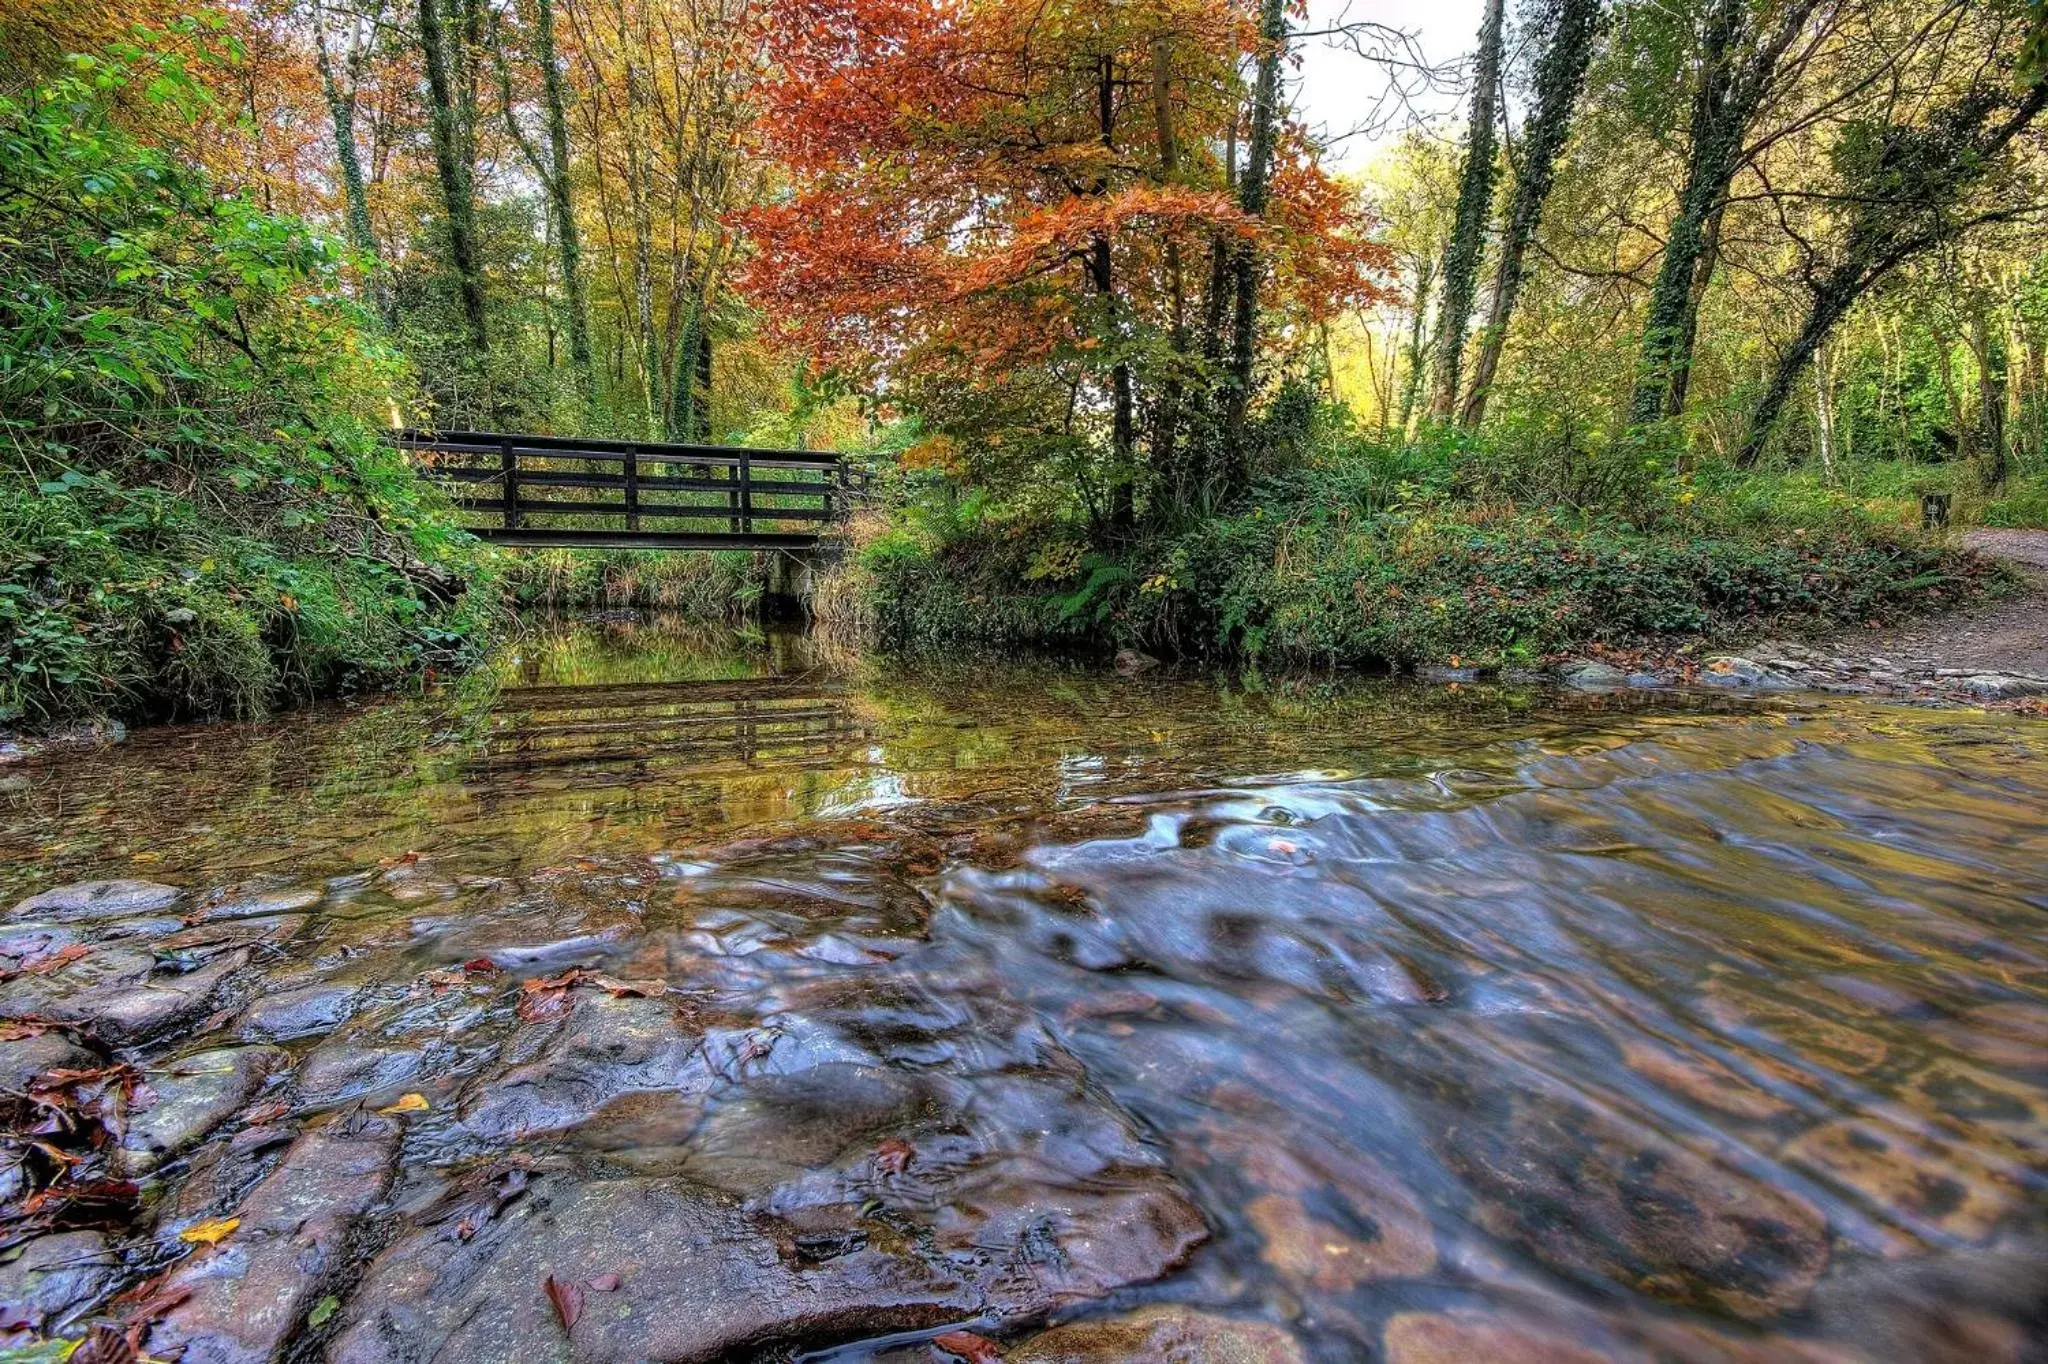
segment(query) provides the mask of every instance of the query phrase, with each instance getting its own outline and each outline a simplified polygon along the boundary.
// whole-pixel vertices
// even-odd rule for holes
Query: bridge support
[[[815,544],[806,548],[772,550],[768,554],[762,609],[764,615],[781,619],[796,619],[806,615],[817,578],[837,561],[840,551],[837,545]]]

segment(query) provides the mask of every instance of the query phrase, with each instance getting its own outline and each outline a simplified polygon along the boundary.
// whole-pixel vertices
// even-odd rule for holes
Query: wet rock
[[[198,1253],[171,1273],[161,1295],[167,1301],[189,1293],[150,1331],[148,1353],[166,1357],[182,1347],[184,1364],[258,1364],[277,1359],[321,1296],[337,1286],[350,1269],[350,1236],[360,1216],[381,1201],[390,1188],[401,1135],[401,1124],[390,1118],[360,1113],[345,1116],[301,1136],[235,1212],[241,1223],[225,1241]]]
[[[1597,660],[1585,659],[1574,659],[1558,666],[1557,675],[1564,684],[1575,689],[1592,691],[1618,689],[1628,686],[1628,674],[1621,669]]]
[[[1698,679],[1702,685],[1765,691],[1794,690],[1802,685],[1798,679],[1785,676],[1751,659],[1735,656],[1717,656],[1706,659],[1700,670]]]
[[[1118,672],[1129,675],[1145,672],[1158,666],[1159,660],[1140,651],[1126,648],[1118,651],[1113,662]]]
[[[1005,1353],[1006,1364],[1305,1364],[1306,1355],[1290,1332],[1268,1323],[1220,1316],[1177,1305],[1164,1304],[1145,1307],[1127,1316],[1071,1323],[1040,1333]]]
[[[1626,678],[1626,684],[1633,689],[1653,689],[1671,686],[1673,679],[1664,674],[1655,672],[1630,672]]]
[[[0,1018],[38,1016],[84,1026],[109,1043],[126,1046],[208,1014],[231,977],[250,959],[247,949],[225,954],[198,968],[180,973],[174,963],[161,963],[153,953],[139,948],[114,946],[99,948],[47,975],[25,975],[0,985]]]
[[[1563,1335],[1477,1313],[1437,1313],[1403,1312],[1390,1319],[1382,1332],[1386,1364],[1612,1364],[1617,1360],[1648,1360],[1636,1351],[1623,1354],[1589,1348]]]
[[[315,983],[257,996],[244,1011],[237,1024],[238,1034],[248,1039],[287,1040],[329,1033],[350,1018],[360,992],[355,986],[331,983]]]
[[[1518,1101],[1504,1129],[1463,1128],[1448,1157],[1482,1196],[1476,1219],[1490,1232],[1521,1245],[1554,1270],[1622,1284],[1661,1299],[1757,1318],[1799,1307],[1829,1260],[1828,1225],[1817,1208],[1788,1191],[1583,1108]]]
[[[243,1047],[212,1050],[193,1054],[145,1071],[145,1078],[156,1102],[130,1115],[113,1163],[122,1174],[133,1176],[147,1172],[195,1144],[246,1106],[262,1087],[266,1079],[289,1063],[286,1054],[275,1047]]]
[[[568,1014],[557,1022],[526,1025],[507,1040],[499,1057],[505,1068],[482,1075],[461,1107],[461,1120],[469,1130],[488,1139],[505,1140],[576,1126],[615,1098],[634,1092],[659,1091],[683,1095],[704,1093],[715,1077],[700,1050],[701,1032],[684,1024],[674,1005],[659,999],[611,995],[598,989],[574,989]]]
[[[16,1094],[23,1093],[36,1078],[52,1071],[92,1069],[107,1064],[101,1056],[60,1031],[49,1031],[39,1035],[0,1042],[0,1091]]]
[[[18,1253],[0,1265],[0,1301],[6,1317],[44,1333],[75,1310],[96,1302],[113,1287],[120,1269],[119,1259],[99,1232],[85,1230],[40,1237],[19,1248]]]
[[[164,909],[176,903],[184,894],[179,888],[144,880],[119,879],[78,883],[53,889],[20,901],[11,912],[14,917],[39,917],[61,922],[93,921],[145,914]]]
[[[1477,681],[1480,675],[1478,669],[1469,667],[1455,667],[1429,665],[1416,668],[1415,675],[1419,680],[1444,683],[1468,683]]]
[[[2003,700],[2048,694],[2048,679],[2013,674],[1982,673],[1958,678],[1952,684],[1955,689],[1984,700]]]
[[[324,897],[321,889],[293,888],[225,895],[209,901],[189,916],[193,923],[209,923],[218,921],[262,917],[299,912],[318,904]]]
[[[932,1327],[982,1313],[1019,1319],[1155,1277],[1177,1266],[1201,1239],[1199,1216],[1174,1194],[1126,1204],[1079,1236],[1063,1236],[1057,1207],[1040,1208],[1035,1232],[1006,1235],[991,1226],[954,1251],[896,1218],[851,1216],[830,1236],[684,1178],[578,1180],[547,1176],[466,1239],[446,1225],[416,1225],[379,1258],[350,1301],[346,1330],[329,1351],[332,1364],[389,1364],[432,1357],[488,1363],[569,1357],[563,1331],[539,1286],[545,1276],[576,1283],[616,1275],[618,1291],[585,1294],[582,1315],[567,1334],[577,1358],[662,1360],[677,1364],[740,1357],[760,1346],[811,1344]]]
[[[427,1057],[420,1045],[379,1043],[361,1034],[332,1038],[309,1055],[295,1074],[301,1104],[317,1109],[364,1098],[410,1083],[424,1070]]]
[[[1787,1142],[1780,1155],[1790,1163],[1855,1190],[1904,1225],[1938,1237],[1979,1243],[1987,1240],[2002,1217],[2019,1203],[2021,1195],[2004,1172],[1986,1168],[1966,1151],[1929,1142],[1924,1143],[1872,1123],[1845,1120],[1819,1126]],[[1898,1251],[1911,1248],[1906,1243],[1887,1241],[1880,1249]]]

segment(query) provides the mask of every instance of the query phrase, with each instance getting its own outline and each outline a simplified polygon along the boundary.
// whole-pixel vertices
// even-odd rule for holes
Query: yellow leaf
[[[429,1111],[430,1103],[423,1094],[411,1092],[403,1095],[393,1104],[377,1111],[382,1114],[402,1114]]]
[[[211,1219],[200,1222],[180,1232],[180,1239],[191,1244],[214,1245],[229,1236],[239,1227],[241,1219],[237,1217],[222,1219]]]

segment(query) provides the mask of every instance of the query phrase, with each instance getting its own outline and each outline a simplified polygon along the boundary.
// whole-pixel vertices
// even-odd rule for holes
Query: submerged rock
[[[685,1095],[703,1093],[715,1078],[700,1050],[701,1032],[684,1024],[674,1005],[659,999],[611,995],[596,989],[573,990],[566,1016],[552,1023],[527,1024],[506,1041],[499,1057],[504,1067],[480,1078],[460,1110],[464,1125],[479,1136],[494,1140],[514,1140],[537,1133],[565,1129],[587,1120],[608,1102],[628,1093],[654,1091]]]
[[[332,1031],[350,1018],[360,992],[354,985],[315,983],[257,996],[242,1013],[236,1028],[241,1036],[254,1039],[285,1040],[313,1036]]]
[[[234,1213],[240,1223],[224,1241],[198,1253],[171,1273],[160,1300],[178,1300],[148,1334],[148,1353],[198,1364],[264,1364],[277,1358],[321,1296],[340,1284],[350,1269],[351,1234],[360,1216],[381,1201],[390,1187],[401,1133],[400,1123],[385,1117],[354,1113],[302,1135]]]
[[[1004,1354],[1005,1364],[1305,1364],[1306,1357],[1299,1343],[1284,1329],[1266,1322],[1225,1317],[1170,1303],[1145,1307],[1126,1316],[1069,1323],[1035,1335]]]
[[[77,883],[53,889],[20,901],[12,910],[13,917],[41,917],[62,922],[101,920],[149,913],[167,908],[179,901],[184,892],[175,887],[143,880],[117,879]]]
[[[145,1173],[197,1143],[247,1105],[269,1076],[288,1062],[285,1052],[273,1047],[244,1047],[213,1050],[190,1055],[144,1073],[156,1100],[151,1106],[131,1115],[113,1162],[121,1173],[131,1176]]]
[[[1562,1335],[1478,1313],[1443,1313],[1403,1312],[1390,1319],[1384,1328],[1383,1340],[1386,1364],[1614,1364],[1618,1360],[1647,1364],[1649,1356],[1638,1351],[1620,1355],[1607,1350],[1595,1350]]]

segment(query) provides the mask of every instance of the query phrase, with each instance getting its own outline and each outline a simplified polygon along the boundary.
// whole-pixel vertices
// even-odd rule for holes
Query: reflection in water
[[[795,639],[722,646],[628,623],[536,635],[512,654],[489,702],[416,701],[296,715],[266,726],[161,729],[101,756],[24,770],[4,806],[5,883],[22,894],[83,876],[142,875],[184,886],[343,885],[282,950],[299,977],[359,984],[373,1003],[332,1037],[294,1043],[306,1066],[367,1032],[417,1046],[446,1026],[380,987],[481,953],[526,972],[583,964],[676,991],[742,1042],[725,1068],[506,1091],[503,1065],[545,1070],[500,998],[427,1067],[437,1115],[408,1139],[418,1185],[543,1130],[589,1168],[708,1185],[793,1221],[844,1205],[867,1247],[891,1197],[853,1179],[848,1152],[918,1151],[922,1206],[1007,1226],[1054,1202],[1096,1238],[1187,1193],[1211,1237],[1180,1272],[1117,1303],[1162,1299],[1286,1325],[1313,1358],[2017,1359],[2040,1342],[2048,1067],[2048,723],[1868,705],[1578,698],[1360,683],[1251,688],[1025,664],[920,672],[826,665]],[[1148,1276],[1053,1233],[1021,1316]],[[840,1347],[834,1358],[941,1359],[924,1344]],[[305,1081],[310,1107],[381,1094],[387,1071],[324,1094]],[[824,1222],[800,1234],[840,1255],[856,1231]]]

